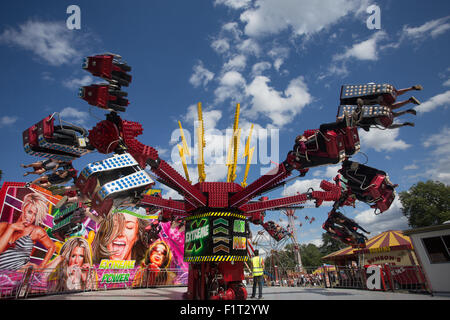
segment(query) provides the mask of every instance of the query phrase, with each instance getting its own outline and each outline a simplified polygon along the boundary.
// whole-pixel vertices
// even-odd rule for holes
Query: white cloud
[[[242,71],[246,66],[246,61],[247,59],[245,55],[241,54],[240,55],[236,55],[230,59],[229,60],[223,67],[223,70],[228,71],[234,70],[238,71]]]
[[[257,37],[272,34],[276,34],[286,29],[290,29],[294,35],[310,35],[320,31],[336,23],[342,18],[352,12],[356,13],[360,11],[361,5],[367,1],[353,0],[323,0],[319,1],[299,0],[261,0],[256,2],[254,7],[247,10],[241,14],[240,18],[245,24],[245,33],[252,37]]]
[[[313,188],[316,191],[323,191],[320,187],[320,185],[322,181],[322,179],[308,179],[306,180],[297,180],[292,184],[285,188],[282,193],[282,196],[291,196],[295,195],[299,193],[302,194],[307,192],[309,188]]]
[[[204,67],[202,62],[200,60],[193,68],[194,72],[191,76],[189,80],[189,81],[194,87],[198,87],[201,85],[205,87],[214,77],[214,73],[210,71]]]
[[[226,52],[230,49],[230,45],[228,39],[224,38],[214,40],[211,44],[211,46],[217,53],[221,53],[222,54]]]
[[[232,99],[234,101],[241,101],[242,99],[244,90],[246,86],[246,82],[242,74],[236,71],[228,71],[221,76],[219,82],[219,86],[216,88],[215,93],[216,99],[216,103],[220,103],[228,99]]]
[[[336,63],[332,63],[328,68],[328,70],[326,72],[319,75],[318,79],[321,80],[327,77],[331,76],[346,77],[349,73],[349,72],[345,63],[340,63],[342,64]]]
[[[57,66],[71,62],[75,58],[81,54],[74,47],[75,40],[73,31],[68,30],[64,22],[44,22],[30,20],[19,26],[18,30],[11,28],[7,28],[0,36],[0,43],[4,43],[10,45],[22,48],[31,52],[45,61],[50,65]]]
[[[78,89],[79,87],[86,86],[91,84],[95,82],[94,78],[89,75],[86,75],[80,78],[76,78],[70,79],[63,81],[63,86],[70,89]]]
[[[432,111],[438,107],[442,106],[446,106],[450,104],[450,90],[449,90],[445,92],[434,96],[425,102],[415,108],[415,110],[419,112],[419,113],[423,113]]]
[[[18,119],[18,117],[12,116],[3,116],[1,117],[0,118],[0,128],[2,127],[11,125],[15,123]]]
[[[60,111],[60,115],[62,119],[69,122],[73,122],[76,124],[80,125],[84,125],[87,120],[89,119],[89,115],[88,112],[82,111],[80,111],[74,108],[70,107],[67,107]]]
[[[396,129],[376,130],[371,130],[368,132],[359,129],[359,136],[361,141],[361,145],[365,147],[374,149],[379,152],[383,151],[404,150],[412,146],[402,140],[398,138],[400,129]]]
[[[223,25],[222,28],[223,31],[228,33],[232,35],[235,40],[240,40],[241,37],[243,33],[239,28],[238,23],[236,22],[230,22]]]
[[[422,143],[425,148],[432,148],[432,151],[430,153],[430,157],[424,166],[425,168],[423,173],[423,177],[430,179],[437,180],[450,185],[450,127],[444,127],[439,133],[431,135]]]
[[[330,179],[334,178],[338,174],[338,170],[341,169],[341,165],[334,165],[332,166],[327,166],[325,169],[325,171],[319,170],[320,171],[315,171],[313,174],[314,177],[322,177],[325,179]]]
[[[280,67],[288,57],[289,55],[289,48],[277,46],[268,52],[269,56],[273,58],[274,60],[274,64],[273,62],[274,68],[278,71],[280,71]]]
[[[405,166],[404,165],[403,170],[415,170],[419,168],[416,164],[412,164],[410,165]]]
[[[260,75],[265,71],[271,68],[271,63],[270,63],[266,61],[262,61],[264,62],[259,62],[253,65],[252,68],[252,75],[255,76]]]
[[[158,155],[160,156],[164,156],[168,154],[169,149],[161,147],[162,146],[155,146],[156,150],[158,151]]]
[[[248,55],[252,55],[259,56],[261,52],[261,50],[260,46],[255,40],[251,39],[245,39],[247,40],[242,40],[237,43],[237,48],[240,52]]]
[[[450,79],[446,80],[443,84],[443,86],[450,86]]]
[[[270,80],[268,77],[262,76],[258,76],[246,87],[246,94],[251,98],[251,107],[247,112],[247,116],[252,117],[259,116],[260,114],[264,115],[270,119],[274,125],[280,127],[292,121],[293,117],[300,113],[304,106],[312,102],[312,98],[302,76],[291,80],[284,92],[280,92],[269,86]]]
[[[386,231],[391,230],[403,230],[408,229],[408,223],[407,219],[403,214],[401,210],[402,206],[398,196],[397,195],[391,206],[388,210],[376,216],[373,209],[368,209],[358,213],[354,219],[355,221],[368,231],[371,232],[371,237]]]
[[[313,239],[307,242],[308,243],[310,243],[318,247],[321,247],[323,245],[323,241],[322,238],[316,238],[318,239]]]
[[[353,58],[360,60],[364,60],[373,61],[378,60],[378,51],[377,46],[378,42],[386,37],[386,32],[382,31],[377,32],[367,40],[355,44],[350,48],[349,48],[342,54],[338,54],[333,56],[333,60],[337,61],[342,60],[347,60]]]
[[[162,196],[165,200],[166,199],[183,200],[185,198],[176,191],[162,184],[160,184],[160,188],[162,189]]]
[[[450,16],[446,17],[429,21],[418,27],[408,27],[406,24],[403,28],[403,36],[414,39],[423,39],[430,35],[434,38],[444,33],[450,29],[450,25],[449,20],[450,20]]]
[[[215,0],[214,3],[216,5],[220,4],[225,5],[233,9],[240,9],[248,7],[251,3],[251,0]]]
[[[203,110],[203,108],[202,107],[202,112],[204,127],[205,130],[211,130],[216,128],[217,124],[217,122],[221,119],[222,115],[222,111],[220,110],[213,109],[209,110]],[[189,106],[186,115],[184,119],[188,124],[193,126],[196,120],[198,122],[197,105],[194,104]]]
[[[240,86],[244,84],[245,84],[245,80],[242,75],[238,72],[234,71],[230,71],[228,72],[227,72],[221,77],[220,82],[221,85],[230,86]]]

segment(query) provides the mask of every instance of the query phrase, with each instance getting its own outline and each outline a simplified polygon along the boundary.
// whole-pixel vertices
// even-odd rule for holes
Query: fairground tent
[[[412,244],[410,238],[406,236],[400,231],[389,230],[378,235],[366,241],[366,248],[356,248],[348,247],[330,254],[322,258],[324,261],[332,262],[336,265],[347,265],[354,261],[361,265],[374,264],[381,264],[388,263],[398,265],[416,265],[417,261],[415,257]]]
[[[336,269],[334,265],[326,264],[323,266],[321,266],[317,268],[317,269],[313,271],[313,274],[322,274],[324,271],[324,267],[326,268],[327,272],[334,271],[336,271]]]

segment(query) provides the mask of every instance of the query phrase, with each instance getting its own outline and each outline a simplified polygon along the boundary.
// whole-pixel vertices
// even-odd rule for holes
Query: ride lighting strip
[[[389,108],[390,107],[382,106],[363,106],[362,109],[363,117],[375,117],[389,115],[391,112]],[[341,108],[342,108],[342,112],[340,116],[349,115],[350,115],[357,110],[357,106],[353,105],[342,105]]]
[[[125,176],[119,179],[113,181],[106,184],[100,189],[99,194],[100,198],[103,200],[110,195],[117,192],[121,192],[127,190],[129,190],[148,185],[154,183],[154,182],[144,170],[142,170],[133,174]]]
[[[364,85],[347,85],[343,86],[343,91],[342,89],[343,97],[357,97],[362,95],[366,95],[382,93],[390,93],[394,91],[394,87],[392,85],[384,84],[368,84]]]
[[[237,261],[248,261],[250,257],[246,256],[228,256],[222,255],[224,256],[205,256],[189,257],[185,257],[184,260],[186,262],[216,262]]]
[[[87,178],[94,173],[107,171],[139,165],[137,162],[130,154],[126,153],[121,155],[115,155],[112,157],[99,161],[94,162],[89,164],[83,169],[81,173]]]
[[[224,212],[209,212],[207,213],[199,214],[190,216],[185,218],[187,221],[204,217],[216,217],[221,216],[232,217],[242,219],[246,219],[248,218],[244,215],[236,213]]]
[[[36,151],[32,150],[31,146],[27,143],[28,144],[24,145],[24,149],[27,154],[45,158],[49,159],[53,159],[63,161],[69,162],[77,158],[75,155],[63,155],[48,153]]]
[[[64,145],[56,143],[51,143],[46,140],[42,135],[39,135],[38,139],[38,143],[40,147],[64,152],[76,155],[78,157],[89,153],[92,152],[91,150],[79,148],[67,145]]]

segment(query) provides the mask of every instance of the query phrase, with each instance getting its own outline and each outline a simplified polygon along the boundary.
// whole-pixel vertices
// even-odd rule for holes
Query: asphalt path
[[[450,295],[434,295],[419,293],[371,291],[367,290],[305,287],[263,287],[263,301],[277,300],[279,301],[296,300],[378,300],[394,301],[395,300],[425,300],[429,301],[446,300],[450,300]],[[36,297],[28,297],[28,300],[130,300],[183,300],[183,293],[186,292],[186,287],[161,287],[159,288],[133,289],[126,289],[102,291],[81,292],[77,293],[52,295]],[[249,298],[252,291],[252,287],[247,287]],[[252,299],[248,298],[248,301],[260,301],[257,299]]]

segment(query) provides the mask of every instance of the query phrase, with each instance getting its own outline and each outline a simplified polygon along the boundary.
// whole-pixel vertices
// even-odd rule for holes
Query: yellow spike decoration
[[[179,126],[180,130],[180,133],[182,141],[183,146],[184,154],[190,156],[190,151],[186,140],[182,126],[180,121],[178,121]]]
[[[177,146],[179,150],[179,154],[182,161],[182,163],[186,179],[189,183],[191,183],[188,170],[187,164],[185,156],[184,149],[182,146],[178,145]]]
[[[204,128],[201,103],[200,101],[197,105],[198,117],[199,125],[197,133],[198,135],[198,176],[199,174],[198,182],[204,182],[206,178],[204,159],[204,148],[206,144],[204,137]]]
[[[181,123],[179,120],[178,122],[180,129],[180,133],[182,141],[182,146],[178,145],[177,145],[179,152],[180,158],[181,158],[185,176],[188,182],[191,183],[188,170],[186,158],[186,153],[189,157],[190,156],[190,152],[184,134]]]
[[[250,166],[254,151],[255,147],[249,149],[250,147],[250,143],[253,129],[254,125],[252,123],[250,130],[248,138],[246,144],[244,153],[243,158],[247,157],[245,171],[243,180],[241,184],[242,187],[246,187],[247,185],[246,181],[247,179]]]
[[[236,106],[236,110],[234,120],[233,131],[233,135],[230,142],[230,146],[228,151],[227,164],[228,167],[227,182],[233,182],[236,178],[236,170],[239,146],[241,130],[239,127],[239,120],[240,106],[239,102]],[[231,154],[233,154],[233,158],[231,160]]]

